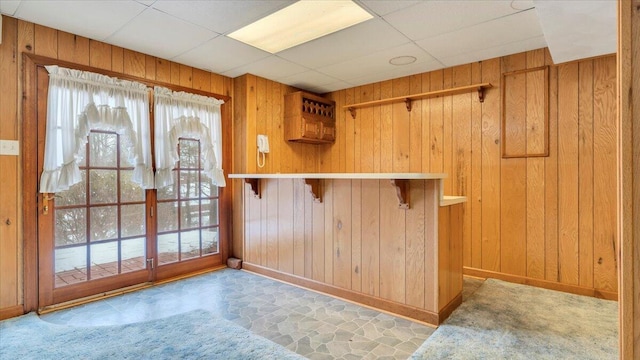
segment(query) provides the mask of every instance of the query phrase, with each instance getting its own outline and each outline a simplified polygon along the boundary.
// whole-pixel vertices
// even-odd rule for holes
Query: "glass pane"
[[[210,228],[206,229],[202,229],[202,255],[209,254],[214,254],[219,252],[218,243],[218,228]]]
[[[218,225],[218,199],[212,200],[203,200],[202,203],[201,213],[202,215],[202,225],[203,227],[207,226]]]
[[[122,168],[132,168],[134,167],[134,163],[130,161],[129,155],[130,156],[134,156],[133,151],[129,151],[126,147],[122,146],[120,150],[120,163],[119,167]]]
[[[129,272],[144,269],[146,265],[145,257],[146,253],[146,238],[137,238],[133,239],[123,240],[121,243],[121,273]]]
[[[195,228],[200,226],[200,214],[199,201],[195,200],[196,201],[185,201],[180,203],[181,207],[181,221],[180,223],[181,229],[190,229]]]
[[[200,143],[196,140],[190,140],[180,139],[179,144],[180,166],[181,169],[199,169],[199,159],[200,151],[199,147]]]
[[[177,188],[178,184],[177,177],[177,172],[173,170],[173,184],[158,189],[157,192],[157,196],[158,200],[168,200],[177,199],[178,197]]]
[[[159,263],[162,264],[178,261],[178,234],[176,233],[169,234],[159,235],[157,244],[158,248],[158,255]]]
[[[182,260],[190,258],[199,257],[200,255],[200,237],[199,239],[200,231],[198,230],[192,230],[192,231],[181,232],[181,258]]]
[[[90,245],[91,279],[96,279],[119,274],[118,273],[118,241],[95,244]]]
[[[55,205],[58,206],[81,205],[86,204],[86,170],[80,170],[82,181],[70,187],[68,190],[56,193],[55,194],[60,197],[55,199]]]
[[[89,136],[90,160],[90,165],[93,167],[116,167],[117,165],[116,158],[117,160],[117,134],[111,133],[101,133],[91,132]]]
[[[95,241],[111,239],[115,239],[118,237],[117,206],[104,206],[102,207],[92,207],[90,212],[91,216],[90,227],[91,233],[91,237],[90,241]]]
[[[86,252],[87,246],[79,246],[77,247],[73,247],[61,249],[55,249],[54,253],[55,269],[56,277],[54,286],[59,287],[80,282],[88,280],[86,270],[87,266],[86,261]]]
[[[176,230],[178,229],[178,215],[177,210],[178,202],[164,202],[157,204],[157,219],[158,231],[160,232]]]
[[[201,178],[201,197],[217,197],[218,195],[218,187],[214,185],[213,184],[212,180],[207,176],[203,174]]]
[[[145,218],[145,204],[140,204],[138,205],[125,205],[121,206],[121,222],[122,230],[121,237],[128,237],[132,236],[143,235],[146,233],[145,226],[146,219]]]
[[[180,171],[180,199],[193,198],[198,198],[199,194],[199,190],[200,186],[198,176],[199,178],[199,171]]]
[[[117,170],[90,170],[90,182],[91,204],[108,203],[116,203],[117,199]]]
[[[132,181],[133,170],[121,170],[120,175],[121,179],[120,180],[121,202],[125,203],[128,202],[140,202],[145,200],[145,190],[140,187],[140,185]]]
[[[82,243],[86,242],[86,212],[85,208],[81,208],[77,209],[59,209],[55,210],[55,219],[56,223],[55,232],[55,245],[58,246]]]

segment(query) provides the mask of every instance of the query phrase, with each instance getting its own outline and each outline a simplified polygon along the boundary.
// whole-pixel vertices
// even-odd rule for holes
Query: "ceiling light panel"
[[[372,18],[372,15],[350,0],[334,0],[330,1],[314,0],[302,0],[231,33],[227,36],[271,53],[275,53],[357,24]]]

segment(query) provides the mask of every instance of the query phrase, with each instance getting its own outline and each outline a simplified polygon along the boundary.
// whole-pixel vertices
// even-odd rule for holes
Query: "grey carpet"
[[[229,321],[212,316],[209,312],[202,310],[195,310],[183,314],[149,321],[118,326],[77,327],[53,324],[43,321],[33,313],[0,322],[0,359],[54,359],[58,360],[78,359],[304,359],[304,358]]]
[[[488,278],[479,289],[452,314],[450,318],[433,333],[410,358],[413,359],[618,359],[618,302],[604,300],[505,282]]]

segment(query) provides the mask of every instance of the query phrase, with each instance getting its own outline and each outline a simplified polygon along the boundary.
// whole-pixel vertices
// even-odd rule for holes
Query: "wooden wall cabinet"
[[[294,142],[317,144],[334,143],[336,131],[335,124],[335,102],[306,92],[299,91],[285,95],[285,105],[284,120],[285,136],[286,140]]]

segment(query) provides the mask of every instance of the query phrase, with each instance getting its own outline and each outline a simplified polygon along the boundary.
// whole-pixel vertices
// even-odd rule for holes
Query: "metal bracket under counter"
[[[243,178],[245,183],[249,184],[254,195],[257,199],[261,197],[261,179],[303,179],[305,183],[309,188],[311,194],[315,202],[322,202],[322,192],[320,179],[369,179],[390,180],[390,184],[395,188],[398,201],[398,208],[406,210],[410,208],[409,189],[409,180],[440,180],[440,206],[447,206],[466,201],[466,197],[456,196],[443,196],[442,191],[443,187],[442,180],[448,176],[442,173],[291,173],[287,174],[230,174],[228,178]]]

